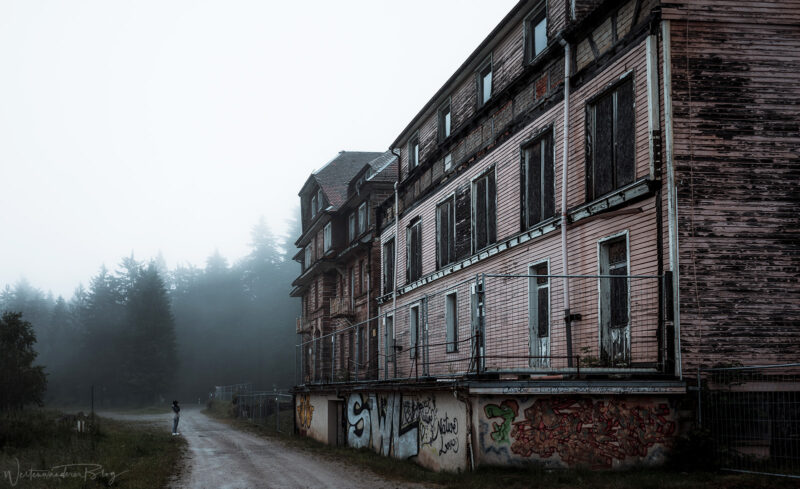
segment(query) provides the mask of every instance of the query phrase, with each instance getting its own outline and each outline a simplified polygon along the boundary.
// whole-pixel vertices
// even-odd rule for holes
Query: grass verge
[[[167,487],[171,479],[177,472],[185,445],[185,439],[141,424],[99,418],[92,433],[76,433],[74,420],[57,411],[32,410],[19,413],[4,413],[0,422],[0,487],[37,488],[83,488],[106,487],[133,488],[156,488]]]

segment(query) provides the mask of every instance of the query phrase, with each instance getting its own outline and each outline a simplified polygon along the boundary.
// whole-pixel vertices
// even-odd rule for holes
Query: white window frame
[[[325,225],[323,229],[323,247],[325,253],[330,250],[332,246],[332,223],[328,221]]]
[[[459,314],[458,294],[457,290],[453,290],[445,294],[445,309],[444,313],[445,317],[445,325],[446,353],[458,353],[458,333],[459,323],[458,318]],[[452,296],[454,299],[454,312],[452,316],[449,313],[449,301]],[[453,323],[451,329],[450,321],[452,319]]]
[[[627,276],[632,275],[630,264],[630,234],[628,229],[600,238],[597,242],[597,257],[598,275],[603,275],[603,246],[609,242],[624,237],[626,244],[626,256]],[[602,333],[603,323],[602,300],[602,279],[598,278],[597,285],[597,304],[598,338],[597,342],[598,348],[598,358],[602,357]],[[632,357],[631,342],[631,286],[630,278],[627,282],[627,314],[628,322],[626,327],[628,328],[628,350]]]
[[[529,325],[529,334],[530,342],[529,349],[531,357],[535,356],[534,353],[541,353],[540,357],[549,357],[540,359],[530,358],[530,367],[549,367],[550,363],[552,331],[552,286],[550,276],[552,272],[549,258],[533,262],[528,265],[528,275],[534,275],[535,269],[543,265],[547,266],[548,281],[546,285],[539,286],[535,277],[529,277],[528,284],[528,303]],[[533,341],[535,337],[538,342],[538,289],[547,287],[548,318],[547,316],[548,325],[547,346],[545,352],[541,352],[539,347],[534,348]],[[534,301],[533,296],[534,291],[536,294]]]
[[[360,237],[366,231],[368,223],[368,215],[367,202],[365,201],[360,204],[358,208],[357,227],[357,233]]]

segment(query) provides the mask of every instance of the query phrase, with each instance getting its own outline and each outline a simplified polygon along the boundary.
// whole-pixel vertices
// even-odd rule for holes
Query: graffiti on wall
[[[421,447],[430,449],[439,455],[458,452],[458,420],[445,413],[439,414],[434,397],[404,397],[397,393],[375,394],[351,393],[347,400],[347,437],[349,445],[356,448],[370,447],[380,454],[400,458],[408,458],[418,455]]]
[[[301,429],[310,429],[313,416],[314,407],[311,405],[310,398],[308,394],[298,396],[297,409],[298,419]]]
[[[545,459],[557,455],[566,464],[609,468],[615,460],[621,461],[629,457],[646,457],[651,447],[668,442],[676,427],[670,407],[664,403],[643,406],[614,399],[596,400],[588,398],[564,398],[555,397],[535,399],[523,412],[516,400],[509,399],[497,404],[484,405],[484,414],[491,423],[490,438],[496,446],[486,446],[487,450],[499,453],[498,446],[507,445],[514,454],[526,458],[536,455]],[[521,413],[522,419],[515,421]]]

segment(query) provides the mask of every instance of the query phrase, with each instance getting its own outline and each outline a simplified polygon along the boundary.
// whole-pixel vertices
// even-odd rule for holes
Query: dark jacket
[[[179,405],[175,404],[173,404],[172,407],[172,409],[176,415],[180,412],[180,408]]]

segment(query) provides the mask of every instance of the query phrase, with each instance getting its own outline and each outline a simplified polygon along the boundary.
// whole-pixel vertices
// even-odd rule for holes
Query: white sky
[[[277,232],[299,201],[297,193],[308,175],[342,150],[384,151],[417,112],[513,6],[517,0],[290,1],[0,0],[0,287],[25,277],[35,286],[68,297],[79,282],[86,284],[102,263],[112,268],[132,251],[139,260],[163,254],[170,268],[181,262],[201,265],[216,248],[232,262],[246,253],[250,230],[262,214]]]

